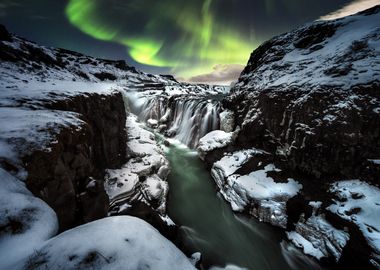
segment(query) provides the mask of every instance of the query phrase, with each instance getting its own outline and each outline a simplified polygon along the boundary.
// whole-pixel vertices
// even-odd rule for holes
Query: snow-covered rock
[[[269,177],[267,173],[279,171],[273,164],[269,164],[262,168],[251,171],[249,174],[243,175],[236,173],[240,168],[252,158],[258,155],[267,154],[263,151],[255,149],[250,149],[235,152],[231,155],[226,155],[220,161],[215,162],[211,170],[211,174],[224,198],[230,203],[234,211],[241,211],[245,210],[262,221],[271,223],[273,225],[285,228],[287,224],[286,205],[287,200],[295,195],[302,189],[302,185],[292,179],[287,179],[286,183],[276,183],[273,178]]]
[[[166,214],[166,199],[168,191],[168,185],[166,178],[170,171],[167,161],[162,150],[155,140],[155,135],[151,132],[143,128],[142,124],[138,122],[136,116],[130,114],[127,118],[126,124],[128,140],[127,141],[127,151],[130,156],[130,160],[119,169],[107,170],[105,185],[106,191],[110,199],[111,211],[116,212],[120,211],[120,207],[124,204],[130,204],[136,200],[145,202],[150,205],[162,215]]]
[[[243,268],[235,265],[229,264],[224,267],[219,267],[215,266],[210,268],[210,270],[248,270],[245,268]]]
[[[377,187],[361,181],[359,180],[351,180],[347,181],[343,181],[334,183],[329,190],[335,195],[334,203],[327,208],[331,212],[355,224],[365,237],[372,249],[372,262],[377,268],[380,264],[380,189]]]
[[[35,197],[25,186],[25,184],[1,168],[0,169],[0,226],[1,230],[0,239],[0,269],[16,269],[20,262],[25,259],[45,241],[56,234],[58,230],[58,222],[57,217],[53,210],[44,202],[40,199]]]
[[[331,203],[328,189],[330,184],[340,179],[358,179],[376,186],[380,184],[379,179],[380,168],[377,161],[380,156],[380,109],[379,91],[380,87],[380,5],[354,15],[331,21],[316,21],[284,34],[277,36],[258,47],[252,54],[237,83],[232,87],[230,95],[223,100],[223,108],[234,112],[236,126],[241,127],[233,145],[226,153],[214,150],[211,162],[220,159],[242,149],[257,148],[268,152],[275,164],[283,172],[279,174],[271,172],[271,176],[279,175],[281,184],[295,178],[302,187],[302,191],[287,201],[288,224],[289,234],[294,242],[307,249],[317,257],[331,257],[327,261],[337,260],[338,268],[370,268],[378,264],[378,252],[368,250],[368,246],[375,246],[377,230],[373,221],[368,221],[370,225],[366,226],[359,216],[376,210],[376,204],[362,205],[363,210],[356,209],[351,203],[361,202],[360,198],[355,200],[350,198],[351,194],[356,194],[356,185],[346,185],[345,190],[348,203],[336,198],[336,205],[331,205],[328,212],[325,208]],[[213,174],[218,186],[232,203],[235,209],[243,208],[249,193],[245,188],[241,188],[241,179],[248,180],[249,176],[224,176],[223,171],[213,167]],[[264,168],[257,168],[257,162],[249,162],[240,169],[245,175]],[[321,201],[323,207],[317,215],[311,216],[309,201]],[[334,187],[340,187],[332,193],[341,194],[343,190],[338,183]],[[264,162],[264,166],[272,163]],[[287,224],[279,220],[279,224]]]
[[[321,88],[325,86],[337,86],[342,90],[348,90],[357,85],[362,85],[375,80],[379,77],[379,64],[377,60],[380,55],[380,47],[378,23],[380,18],[379,5],[367,11],[351,16],[331,21],[316,21],[301,27],[291,32],[279,36],[263,44],[251,57],[246,68],[242,73],[234,89],[240,91],[247,89],[264,89],[288,86],[295,86],[302,87],[306,92],[314,88]],[[259,53],[263,53],[259,59]]]
[[[318,214],[318,210],[322,202],[311,202],[310,204],[314,207],[312,216],[306,219],[303,213],[300,219],[296,224],[295,231],[287,232],[288,238],[298,247],[302,249],[304,253],[319,259],[323,257],[333,257],[336,262],[340,259],[344,247],[349,239],[349,233],[334,228],[325,218],[323,214]]]
[[[246,147],[259,147],[265,150],[270,149],[279,156],[287,159],[289,169],[302,171],[318,178],[328,175],[341,174],[342,178],[353,179],[368,169],[366,165],[368,159],[378,159],[380,152],[379,128],[380,124],[380,101],[377,93],[380,86],[380,31],[378,24],[380,17],[380,5],[355,15],[331,21],[316,21],[267,41],[254,51],[238,82],[231,90],[231,94],[223,103],[225,108],[234,111],[236,122],[241,128],[238,139]],[[376,174],[371,171],[371,178]]]
[[[205,155],[209,152],[213,150],[225,147],[232,143],[234,139],[234,133],[230,132],[230,133],[220,130],[214,130],[207,134],[199,140],[197,150],[201,159],[204,159]]]
[[[103,267],[109,269],[108,264],[114,269],[134,269],[150,267],[154,269],[168,269],[175,264],[182,269],[194,269],[186,257],[155,230],[144,222],[135,218],[107,218],[72,229],[49,240],[58,230],[58,220],[62,231],[75,225],[104,217],[107,213],[108,199],[104,189],[102,176],[105,168],[117,168],[125,162],[127,149],[135,162],[131,170],[137,178],[128,178],[132,182],[142,181],[139,193],[150,202],[154,202],[159,211],[164,211],[167,183],[157,176],[166,177],[168,173],[168,166],[159,149],[152,147],[154,140],[153,133],[138,131],[134,119],[127,128],[131,137],[127,148],[125,144],[126,116],[122,93],[127,90],[136,91],[149,87],[177,86],[178,82],[164,76],[147,74],[127,65],[124,61],[113,61],[98,59],[62,49],[44,47],[11,34],[8,39],[0,41],[0,193],[1,197],[0,214],[0,269],[90,269]],[[162,219],[169,224],[174,224],[165,214]],[[49,203],[50,207],[34,194]],[[130,204],[122,204],[125,210]]]
[[[181,252],[170,242],[160,235],[158,231],[142,220],[133,217],[123,216],[118,217],[110,217],[85,224],[65,232],[47,241],[43,246],[39,248],[29,257],[25,263],[25,269],[144,269],[165,270],[174,268],[184,270],[191,270],[195,269],[188,258]]]

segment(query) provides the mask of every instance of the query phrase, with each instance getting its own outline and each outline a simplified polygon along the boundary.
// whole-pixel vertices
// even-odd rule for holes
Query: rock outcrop
[[[48,203],[57,214],[61,230],[107,216],[109,203],[107,195],[103,187],[104,169],[120,167],[126,161],[126,139],[125,124],[126,118],[123,100],[121,93],[110,95],[91,94],[86,96],[77,96],[63,100],[53,101],[45,106],[50,109],[79,112],[79,117],[83,122],[80,128],[74,127],[61,130],[57,135],[56,142],[50,146],[50,151],[36,151],[23,158],[28,175],[26,180],[27,186],[34,194]]]
[[[288,237],[296,243],[295,232],[306,241],[301,245],[298,241],[298,246],[314,248],[319,258],[326,257],[344,267],[355,263],[346,254],[359,254],[357,259],[363,269],[373,269],[379,267],[378,247],[366,243],[365,236],[357,230],[362,226],[352,221],[343,220],[326,209],[334,198],[330,191],[333,183],[348,179],[358,179],[368,182],[374,190],[379,184],[380,130],[380,31],[378,24],[380,17],[380,5],[355,15],[332,21],[318,21],[272,39],[262,45],[253,52],[237,83],[231,90],[231,95],[222,101],[225,109],[233,111],[235,126],[239,131],[234,141],[203,154],[205,160],[214,171],[217,164],[238,152],[254,149],[268,153],[265,158],[247,158],[246,165],[238,164],[239,170],[230,176],[213,173],[214,177],[226,199],[237,209],[246,211],[250,204],[255,205],[253,214],[258,217],[267,215],[265,210],[257,206],[257,196],[246,195],[257,192],[265,193],[261,187],[253,187],[260,177],[248,177],[256,175],[266,166],[273,164],[282,172],[267,172],[265,177],[270,177],[280,186],[289,179],[296,179],[303,187],[296,196],[285,198],[285,207],[276,208],[287,221],[278,222],[270,217],[266,221],[278,226],[286,227],[290,232]],[[313,214],[313,209],[310,204],[316,201],[322,202],[317,214]],[[252,190],[242,189],[243,176],[247,187],[253,186]],[[326,226],[317,226],[315,220],[322,220]],[[365,243],[357,247],[351,244],[355,241]],[[274,200],[269,209],[274,209],[278,201]],[[273,198],[267,194],[263,197],[269,201]],[[236,207],[236,201],[245,207]],[[370,196],[363,190],[363,196]],[[341,237],[333,238],[332,233]],[[203,149],[212,148],[203,145]]]
[[[159,153],[146,161],[146,154],[137,150],[145,150],[143,140],[133,133],[134,126],[128,126],[124,92],[141,86],[163,87],[168,84],[180,84],[170,77],[143,73],[121,61],[99,59],[62,49],[45,47],[8,33],[4,27],[0,25],[0,72],[1,76],[0,87],[0,190],[2,201],[0,209],[0,247],[3,251],[0,256],[0,268],[15,269],[55,267],[56,259],[66,251],[72,254],[64,259],[74,263],[73,268],[110,268],[109,264],[119,267],[126,264],[120,256],[134,256],[136,262],[129,261],[131,268],[150,267],[146,262],[149,256],[146,252],[155,251],[154,259],[166,256],[162,268],[172,261],[188,269],[193,269],[189,261],[179,250],[142,221],[134,218],[121,217],[103,218],[109,215],[133,215],[144,219],[155,226],[166,236],[175,238],[176,228],[165,212],[168,185],[165,180],[169,171],[166,159]],[[129,206],[126,202],[116,212],[110,198],[114,199],[105,189],[104,184],[109,172],[122,168],[129,162],[143,166],[143,172],[137,176],[139,183],[134,201]],[[138,237],[131,242],[123,236],[107,258],[96,249],[105,238],[110,239],[104,232],[110,230],[113,235],[118,228],[133,233],[146,231],[148,236]],[[88,236],[77,242],[78,246],[86,249],[80,259],[66,246],[69,234],[84,236],[79,225],[83,225]],[[157,246],[167,247],[166,251],[153,249],[145,244],[146,237],[151,238],[154,233]],[[52,237],[59,231],[63,232],[54,239],[63,239],[64,245],[57,243]],[[129,244],[137,250],[130,253],[125,253],[125,247]],[[156,143],[153,134],[149,132],[151,142]],[[154,152],[150,144],[145,146]]]

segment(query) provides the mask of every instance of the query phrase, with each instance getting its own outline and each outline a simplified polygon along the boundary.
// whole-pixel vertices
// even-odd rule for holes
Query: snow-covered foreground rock
[[[33,255],[29,257],[25,263],[25,268],[30,269],[151,269],[160,270],[177,269],[186,270],[195,269],[186,256],[182,253],[169,241],[160,235],[158,231],[144,221],[133,217],[121,216],[117,217],[110,217],[85,224],[65,232],[49,240],[41,247],[35,251]]]
[[[55,213],[47,204],[40,199],[35,197],[25,186],[25,184],[1,168],[0,169],[0,232],[0,269],[16,269],[16,265],[19,265],[22,260],[26,258],[44,242],[57,233],[58,229],[58,221]]]

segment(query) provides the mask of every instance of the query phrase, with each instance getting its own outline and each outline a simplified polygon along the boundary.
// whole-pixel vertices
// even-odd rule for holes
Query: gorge
[[[0,97],[0,191],[1,195],[0,240],[0,269],[292,269],[380,269],[380,188],[380,49],[380,7],[376,6],[359,14],[332,21],[318,21],[269,40],[253,52],[237,83],[229,87],[182,83],[169,76],[146,74],[120,61],[98,59],[62,49],[44,47],[9,33],[4,26],[0,27],[1,90]]]

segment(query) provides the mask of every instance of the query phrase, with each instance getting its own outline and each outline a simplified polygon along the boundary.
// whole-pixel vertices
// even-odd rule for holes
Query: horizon
[[[11,32],[44,45],[64,48],[99,58],[118,60],[125,60],[128,64],[148,73],[173,75],[180,82],[220,85],[229,85],[237,79],[247,62],[251,53],[261,44],[272,37],[291,30],[304,23],[320,19],[329,20],[356,13],[380,3],[380,0],[340,0],[333,3],[327,0],[319,1],[315,7],[297,0],[287,3],[280,0],[261,0],[253,1],[243,0],[233,3],[225,1],[186,1],[183,6],[169,0],[157,3],[149,0],[141,1],[126,1],[113,0],[112,5],[107,5],[105,1],[71,0],[66,4],[40,0],[31,3],[21,0],[14,1],[4,0],[0,2],[0,21]],[[21,14],[25,20],[16,20]]]

